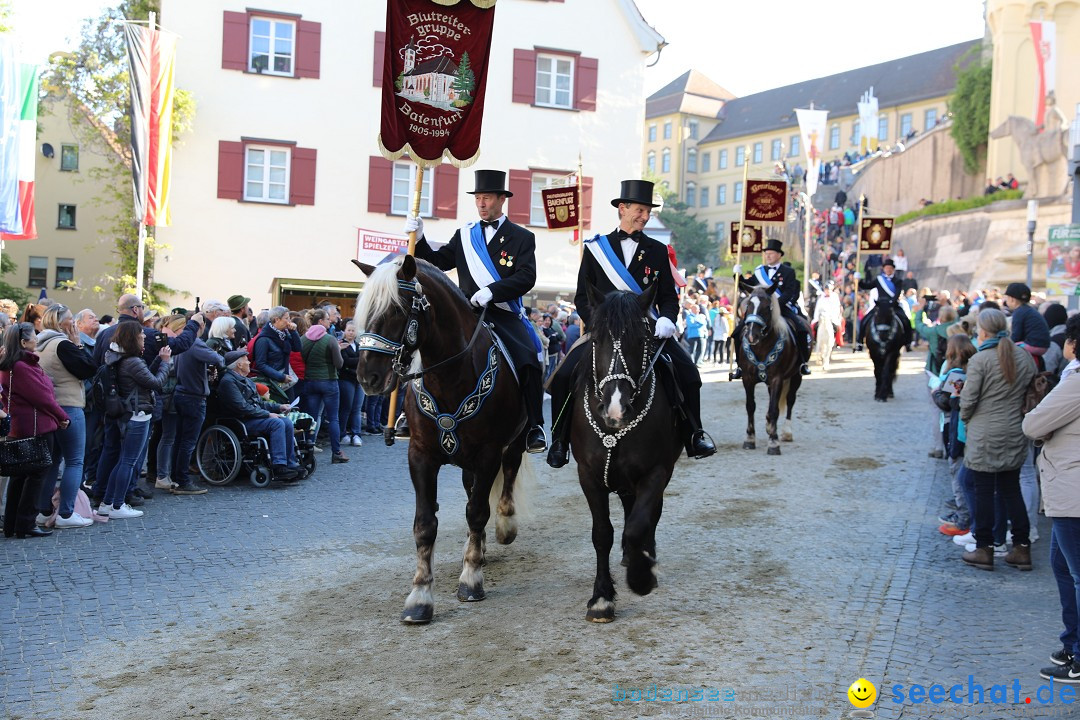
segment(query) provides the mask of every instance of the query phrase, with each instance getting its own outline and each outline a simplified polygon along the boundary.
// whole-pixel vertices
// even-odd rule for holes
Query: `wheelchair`
[[[222,415],[213,390],[207,401],[207,417],[196,446],[195,458],[197,467],[203,479],[210,485],[225,486],[243,473],[254,487],[263,488],[269,485],[273,477],[269,443],[267,438],[250,433],[239,419]],[[314,422],[309,418],[302,418],[295,425],[297,449],[297,460],[301,467],[301,474],[293,482],[309,477],[314,473],[317,464],[314,449],[314,441],[308,436]]]

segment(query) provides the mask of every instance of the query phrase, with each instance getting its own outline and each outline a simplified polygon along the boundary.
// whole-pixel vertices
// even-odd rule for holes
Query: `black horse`
[[[884,402],[893,397],[893,386],[898,368],[901,350],[905,343],[905,333],[901,322],[891,307],[883,303],[877,303],[864,322],[865,330],[865,341],[874,365],[875,385],[875,401]]]
[[[515,377],[494,344],[489,328],[480,322],[463,293],[441,271],[425,261],[407,257],[376,267],[354,261],[369,278],[355,313],[361,353],[356,376],[367,394],[389,394],[403,378],[410,380],[404,406],[410,429],[408,460],[416,501],[413,529],[417,550],[417,568],[401,619],[403,623],[424,624],[433,619],[432,560],[438,524],[437,477],[441,467],[450,464],[460,467],[467,499],[466,519],[469,526],[457,596],[463,602],[484,600],[485,527],[490,517],[492,503],[497,502],[496,539],[500,544],[511,544],[517,533],[514,490],[525,447],[526,415]]]
[[[739,361],[746,398],[748,422],[743,449],[756,449],[756,437],[754,417],[756,409],[755,392],[756,384],[763,383],[768,387],[769,402],[766,418],[766,431],[769,437],[768,455],[780,455],[781,451],[777,427],[780,413],[786,414],[782,437],[784,441],[792,441],[791,420],[797,393],[802,381],[797,343],[798,336],[781,314],[778,300],[774,293],[775,287],[743,286],[750,294],[742,304],[744,319],[741,331],[734,341],[740,345]]]
[[[659,346],[649,315],[657,287],[653,285],[643,294],[615,291],[601,299],[593,286],[586,289],[594,309],[589,328],[589,361],[578,364],[572,426],[571,446],[578,465],[579,480],[592,514],[592,541],[598,558],[593,594],[588,604],[586,619],[601,624],[614,620],[616,595],[608,561],[614,534],[609,514],[609,493],[617,493],[623,505],[625,520],[622,542],[623,562],[627,567],[627,584],[633,592],[646,596],[656,585],[656,554],[655,531],[662,512],[663,495],[682,447],[666,383],[659,381],[656,352]]]

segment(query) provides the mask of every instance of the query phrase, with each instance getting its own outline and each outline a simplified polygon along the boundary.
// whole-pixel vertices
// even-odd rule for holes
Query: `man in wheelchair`
[[[251,365],[245,351],[233,351],[239,356],[232,360],[233,353],[228,354],[229,364],[217,387],[216,397],[221,417],[232,417],[243,423],[248,432],[266,437],[269,442],[272,468],[276,480],[294,480],[301,474],[301,467],[297,460],[293,423],[282,414],[291,411],[290,405],[268,402],[260,399],[254,381],[247,377]]]

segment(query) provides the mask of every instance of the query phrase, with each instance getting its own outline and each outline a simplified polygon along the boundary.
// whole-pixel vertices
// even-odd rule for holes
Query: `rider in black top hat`
[[[811,352],[811,332],[808,322],[797,303],[801,293],[794,269],[788,264],[780,261],[784,254],[781,240],[769,238],[763,251],[763,264],[758,266],[749,278],[742,277],[742,265],[736,265],[733,269],[736,279],[741,288],[768,287],[775,284],[782,316],[790,321],[798,336],[796,344],[801,364],[800,371],[803,375],[810,375],[808,364]],[[741,358],[742,351],[738,338],[745,323],[741,319],[733,333],[736,356]],[[733,378],[739,380],[742,376],[741,368],[737,364]]]
[[[657,285],[654,309],[658,315],[654,335],[664,340],[662,357],[670,357],[673,374],[684,399],[681,410],[684,417],[685,444],[689,457],[704,458],[717,451],[711,437],[702,429],[700,415],[700,376],[692,359],[674,337],[679,306],[678,294],[670,268],[666,246],[642,233],[653,209],[653,183],[642,180],[626,180],[621,183],[621,194],[610,203],[618,209],[619,227],[606,236],[599,236],[587,241],[578,274],[575,304],[587,332],[592,309],[586,288],[591,285],[604,295],[614,290],[629,290],[640,293],[651,284]],[[568,462],[571,408],[568,403],[575,369],[585,345],[580,343],[571,351],[548,382],[552,400],[553,438],[547,464],[559,468]],[[620,275],[623,270],[631,277],[632,283]],[[617,284],[612,275],[622,278]]]
[[[901,305],[904,294],[902,279],[895,273],[895,262],[887,256],[882,263],[882,272],[872,279],[862,279],[860,273],[855,273],[859,289],[877,291],[876,304],[883,304],[890,307],[901,326],[904,336],[904,346],[910,345],[913,339],[913,330],[906,306]],[[860,322],[860,338],[867,337],[871,316],[869,312]]]
[[[528,418],[527,451],[533,454],[547,449],[542,408],[543,402],[541,344],[531,323],[519,313],[520,298],[533,288],[536,278],[535,238],[533,233],[509,221],[502,209],[506,199],[513,196],[505,187],[506,175],[503,171],[476,170],[473,194],[480,219],[479,223],[471,222],[455,232],[449,242],[437,250],[431,248],[424,237],[423,222],[418,216],[406,219],[404,233],[416,231],[416,257],[426,260],[443,270],[457,269],[459,286],[475,307],[487,307],[486,320],[492,323],[511,356],[516,369]],[[473,253],[472,234],[478,232],[477,242],[483,242],[495,277],[475,278],[468,260],[480,261],[479,255]]]

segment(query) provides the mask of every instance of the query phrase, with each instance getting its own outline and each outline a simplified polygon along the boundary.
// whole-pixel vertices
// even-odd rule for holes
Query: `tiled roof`
[[[646,101],[646,117],[649,118],[681,112],[700,115],[715,116],[725,101],[732,99],[734,95],[714,82],[697,70],[689,70],[648,97]]]
[[[807,108],[812,101],[815,108],[828,110],[831,116],[849,116],[857,113],[857,103],[862,94],[873,87],[881,109],[949,94],[955,87],[954,65],[972,48],[979,46],[981,39],[954,45],[821,78],[815,79],[730,100],[724,105],[719,123],[699,144],[797,126],[794,108]]]

